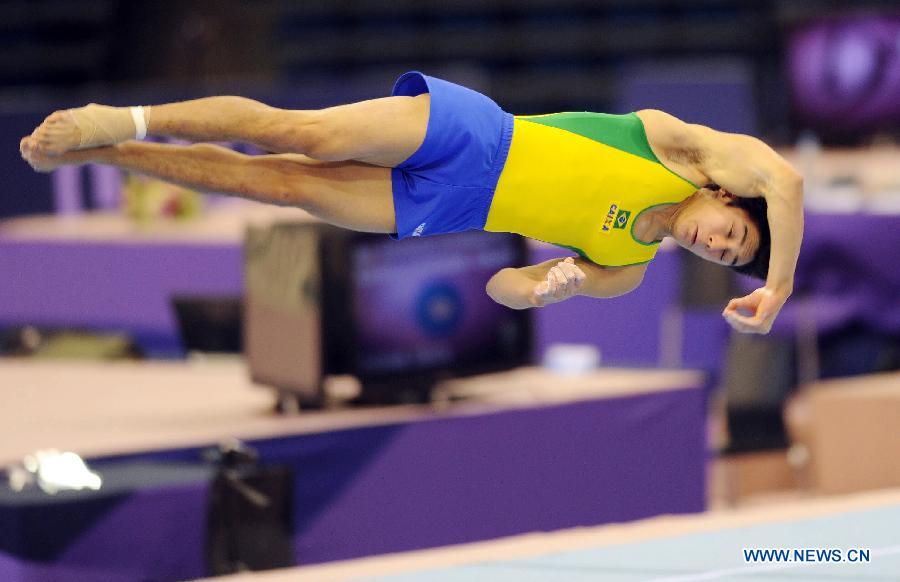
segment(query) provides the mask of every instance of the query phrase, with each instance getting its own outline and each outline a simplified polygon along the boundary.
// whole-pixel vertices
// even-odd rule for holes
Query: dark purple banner
[[[803,121],[840,130],[887,130],[900,128],[900,13],[893,15],[862,15],[831,19],[808,24],[794,32],[789,42],[787,57],[788,73],[795,110]]]

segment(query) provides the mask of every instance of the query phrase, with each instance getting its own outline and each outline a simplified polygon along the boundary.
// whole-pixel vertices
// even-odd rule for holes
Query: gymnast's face
[[[722,189],[716,191],[704,188],[695,193],[676,213],[670,231],[679,245],[702,258],[722,265],[737,266],[750,262],[756,254],[760,237],[758,229],[745,210],[728,204],[734,196]]]

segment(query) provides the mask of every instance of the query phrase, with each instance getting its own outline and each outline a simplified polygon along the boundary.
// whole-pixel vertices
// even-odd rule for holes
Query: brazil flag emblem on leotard
[[[626,226],[630,217],[631,212],[623,209],[624,210],[619,210],[614,221],[613,228],[618,229],[624,229]]]

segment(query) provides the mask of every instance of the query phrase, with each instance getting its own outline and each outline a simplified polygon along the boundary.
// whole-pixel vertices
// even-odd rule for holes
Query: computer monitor
[[[526,250],[520,236],[469,231],[445,236],[407,239],[398,243],[383,237],[362,236],[355,239],[349,253],[349,302],[352,321],[347,339],[352,371],[363,383],[365,396],[407,400],[426,395],[431,385],[441,378],[463,376],[512,368],[529,363],[531,356],[531,326],[528,312],[512,310],[494,302],[484,291],[488,280],[500,269],[524,264]]]
[[[420,401],[426,399],[433,384],[441,379],[508,369],[531,363],[532,338],[530,313],[497,305],[484,291],[489,278],[502,268],[525,265],[527,254],[525,242],[520,236],[473,231],[441,236],[393,241],[386,236],[350,232],[323,224],[295,223],[250,230],[246,250],[245,350],[253,380],[299,396],[301,402],[313,403],[322,397],[322,383],[327,375],[354,374],[363,385],[362,402]]]

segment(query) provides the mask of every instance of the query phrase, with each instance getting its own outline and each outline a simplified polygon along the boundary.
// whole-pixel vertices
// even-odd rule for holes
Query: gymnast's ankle
[[[80,141],[76,149],[82,149],[115,144],[132,139],[142,139],[146,136],[147,126],[145,110],[150,108],[138,107],[113,107],[95,104],[90,104],[84,107],[70,110],[73,119],[80,132]]]

